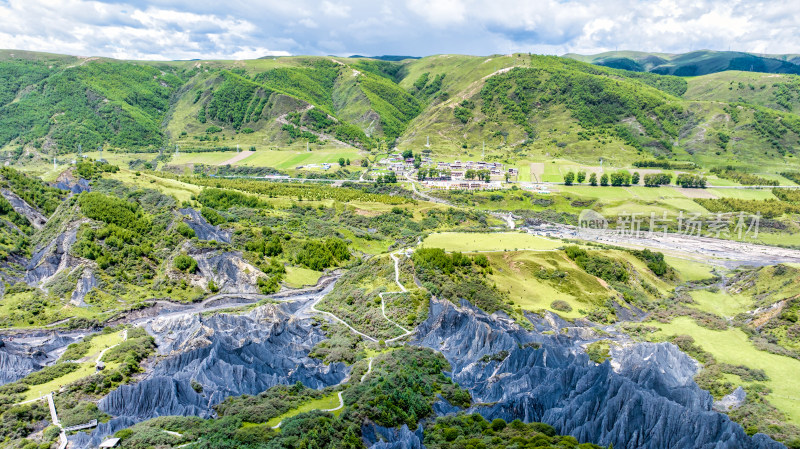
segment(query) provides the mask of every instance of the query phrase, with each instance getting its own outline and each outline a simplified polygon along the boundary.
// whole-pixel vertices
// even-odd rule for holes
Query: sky
[[[753,1],[743,0],[337,0],[132,0],[128,1],[52,0],[0,0],[0,48],[43,51],[84,56],[104,56],[125,59],[248,59],[269,56],[296,55],[402,55],[421,56],[446,53],[482,55],[524,52],[561,55],[569,52],[591,54],[618,49],[678,53],[701,49],[730,50],[775,54],[800,53],[800,3],[796,0]]]

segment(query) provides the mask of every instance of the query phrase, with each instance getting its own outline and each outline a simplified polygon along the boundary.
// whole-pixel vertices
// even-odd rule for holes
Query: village
[[[503,183],[517,180],[518,174],[517,168],[505,168],[503,164],[498,162],[476,161],[461,161],[457,160],[452,162],[434,161],[431,157],[418,154],[415,157],[411,151],[407,150],[405,152],[392,154],[378,161],[380,169],[387,170],[394,173],[399,177],[409,178],[413,175],[425,186],[432,189],[451,190],[495,190],[503,188]]]

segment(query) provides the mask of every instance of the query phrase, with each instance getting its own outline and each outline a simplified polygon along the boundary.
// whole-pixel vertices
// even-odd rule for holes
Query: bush
[[[556,300],[551,303],[551,308],[558,311],[567,312],[571,312],[573,309],[571,305],[565,301],[563,300]]]
[[[306,243],[296,257],[296,262],[305,266],[313,270],[319,271],[350,259],[351,255],[345,242],[338,238],[333,237],[322,241],[310,241]]]
[[[195,232],[190,226],[183,222],[181,222],[176,228],[177,232],[185,237],[190,238],[196,237],[195,236]]]
[[[565,248],[566,255],[571,259],[575,261],[578,266],[588,273],[598,277],[608,282],[627,282],[628,278],[628,273],[624,266],[619,262],[613,259],[597,254],[590,253],[583,249],[577,246],[569,246]]]
[[[174,267],[179,270],[184,271],[188,273],[194,273],[197,269],[197,264],[196,260],[189,256],[185,254],[181,254],[176,256],[174,260]]]

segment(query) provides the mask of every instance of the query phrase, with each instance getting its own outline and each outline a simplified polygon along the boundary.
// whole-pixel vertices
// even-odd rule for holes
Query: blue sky
[[[677,53],[705,48],[779,54],[800,52],[800,4],[795,0],[757,1],[661,0],[409,0],[399,1],[377,0],[256,0],[133,0],[124,2],[73,0],[0,0],[0,48],[35,50],[88,56],[92,55],[131,59],[240,59],[292,54],[379,55],[386,54],[419,55],[454,53],[485,55],[498,53],[529,52],[544,54],[589,53],[623,49]]]

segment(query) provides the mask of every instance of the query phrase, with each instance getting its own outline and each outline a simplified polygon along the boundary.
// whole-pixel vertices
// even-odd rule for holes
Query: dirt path
[[[235,156],[225,161],[218,164],[218,166],[231,165],[235,164],[245,159],[255,153],[254,151],[251,151],[241,151]]]
[[[530,163],[530,170],[531,182],[538,183],[543,182],[544,167],[544,163]]]

